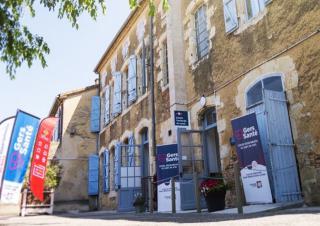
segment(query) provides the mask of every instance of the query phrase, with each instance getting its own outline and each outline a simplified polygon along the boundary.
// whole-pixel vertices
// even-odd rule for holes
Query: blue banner
[[[157,180],[161,183],[168,181],[170,181],[171,177],[178,175],[179,171],[179,165],[178,161],[179,161],[177,148],[177,144],[170,144],[172,145],[167,145],[157,146]]]
[[[19,199],[20,192],[30,159],[39,125],[39,118],[36,117],[22,111],[18,111],[16,116],[16,120],[14,125],[9,147],[4,175],[4,179],[2,189],[1,197],[1,201],[5,203],[17,203]]]
[[[171,211],[171,185],[170,181],[172,177],[176,177],[175,187],[176,195],[176,210],[180,210],[180,184],[176,176],[178,175],[179,171],[179,160],[178,149],[177,144],[171,144],[169,145],[165,145],[157,146],[157,175],[158,187],[157,191],[158,199],[158,211],[161,212]]]
[[[234,135],[236,142],[236,147],[238,158],[239,164],[241,169],[240,172],[246,199],[246,202],[255,204],[258,203],[272,203],[272,197],[266,164],[260,138],[259,130],[255,113],[247,115],[231,120]]]
[[[260,139],[260,136],[258,127],[255,113],[247,115],[242,117],[231,120],[233,131],[233,133],[236,140],[236,148],[240,167],[243,168],[251,165],[253,161],[257,162],[259,164],[266,165],[265,163],[264,156]]]

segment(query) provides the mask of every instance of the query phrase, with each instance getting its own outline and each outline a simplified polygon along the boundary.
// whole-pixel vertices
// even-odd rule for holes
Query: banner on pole
[[[35,139],[39,124],[39,118],[36,117],[22,111],[18,111],[16,117],[9,146],[6,164],[4,174],[1,196],[1,203],[8,203],[17,204],[19,201],[20,194],[24,178],[26,173]]]
[[[1,189],[1,184],[3,177],[6,159],[8,151],[10,139],[12,132],[13,127],[15,119],[16,118],[12,117],[3,122],[0,126],[0,191]]]
[[[171,177],[176,177],[179,172],[179,160],[178,153],[177,144],[171,144],[169,145],[165,145],[157,146],[157,177],[158,185],[157,183],[158,189],[157,188],[158,196],[158,211],[163,212],[172,211],[171,194]],[[180,183],[176,181],[175,183],[176,203],[176,210],[181,210],[180,199]]]
[[[36,197],[41,201],[43,201],[43,194],[45,178],[47,161],[50,147],[51,139],[57,122],[57,118],[49,117],[50,118],[43,119],[40,124],[34,147],[33,155],[32,160],[30,171],[30,186],[31,190],[35,197]]]
[[[231,120],[234,135],[236,142],[236,146],[239,163],[241,170],[241,177],[243,184],[245,196],[247,203],[272,203],[272,198],[268,176],[267,168],[261,143],[259,130],[255,113]]]

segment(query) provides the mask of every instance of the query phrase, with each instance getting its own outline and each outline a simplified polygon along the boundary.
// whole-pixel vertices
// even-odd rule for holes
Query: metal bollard
[[[175,179],[173,176],[171,179],[171,195],[172,209],[172,213],[176,213],[176,203],[175,188]]]
[[[195,200],[196,208],[198,213],[201,213],[200,200],[200,194],[198,184],[198,177],[197,172],[194,172],[193,175],[194,186],[195,194]]]
[[[153,204],[154,206],[153,197],[153,184],[152,177],[148,177],[148,181],[149,195],[149,209],[150,213],[153,213]]]
[[[234,164],[234,172],[235,182],[236,196],[236,200],[237,204],[238,214],[243,214],[243,199],[242,197],[243,195],[241,191],[240,171],[240,170],[238,161],[237,160]]]

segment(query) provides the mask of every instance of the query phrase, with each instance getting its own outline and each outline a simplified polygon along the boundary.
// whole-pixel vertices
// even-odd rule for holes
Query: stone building
[[[59,118],[59,122],[55,132],[50,151],[50,158],[54,159],[61,167],[60,183],[55,192],[54,207],[54,211],[85,210],[89,210],[89,201],[87,188],[88,156],[91,154],[95,154],[97,150],[97,133],[91,132],[90,123],[92,97],[96,96],[98,92],[98,85],[93,85],[84,88],[59,94],[55,99],[52,107],[48,116],[54,116]]]
[[[319,169],[319,124],[319,90],[320,22],[317,18],[320,14],[320,1],[240,0],[187,0],[182,2],[184,45],[184,58],[186,66],[184,78],[186,85],[186,97],[184,105],[191,115],[192,129],[204,131],[208,156],[212,149],[211,159],[208,163],[209,172],[222,172],[226,180],[233,181],[233,163],[236,158],[235,148],[229,144],[232,133],[231,120],[255,111],[256,114],[269,175],[274,202],[284,202],[302,199],[308,204],[320,204],[320,197],[315,190],[320,187]],[[236,202],[232,189],[229,198],[229,204]]]
[[[235,147],[230,144],[233,136],[231,120],[250,113],[256,113],[264,153],[267,165],[274,203],[303,200],[308,204],[320,204],[320,197],[315,190],[320,187],[319,168],[320,155],[319,133],[319,89],[320,23],[317,18],[320,14],[320,6],[317,0],[290,1],[270,0],[170,0],[170,9],[166,13],[158,6],[154,20],[154,41],[156,117],[156,145],[178,143],[180,180],[188,180],[194,171],[204,176],[213,176],[222,174],[227,182],[234,183],[233,164],[237,159]],[[150,53],[149,32],[150,23],[148,12],[147,1],[142,1],[140,6],[132,12],[96,66],[95,71],[99,75],[100,85],[101,115],[99,146],[99,154],[102,168],[99,201],[101,208],[127,210],[131,208],[135,190],[142,190],[144,177],[155,175],[155,153],[151,152],[150,73]],[[195,207],[192,185],[182,185],[181,190],[181,208],[190,209]],[[174,114],[176,110],[189,112],[190,124],[187,128],[179,129],[174,122]],[[235,203],[235,192],[232,188],[227,194],[228,205],[232,207]],[[142,173],[136,172],[136,167],[142,167]],[[134,153],[138,156],[131,157],[126,153]],[[139,153],[138,146],[144,147]]]

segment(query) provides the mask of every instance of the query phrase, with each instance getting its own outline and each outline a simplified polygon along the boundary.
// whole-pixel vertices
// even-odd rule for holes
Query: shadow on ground
[[[280,210],[273,212],[255,213],[242,215],[232,214],[224,214],[206,213],[208,212],[200,213],[179,213],[175,214],[161,213],[152,213],[154,214],[146,213],[141,214],[129,213],[122,213],[98,212],[90,212],[71,214],[61,214],[55,216],[59,217],[75,218],[80,219],[86,219],[121,220],[147,222],[155,222],[162,223],[160,222],[185,223],[190,223],[213,222],[227,221],[234,220],[249,219],[266,217],[278,215],[282,215],[309,214],[311,215],[316,214],[320,214],[320,208],[298,208],[300,209]]]

